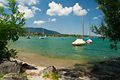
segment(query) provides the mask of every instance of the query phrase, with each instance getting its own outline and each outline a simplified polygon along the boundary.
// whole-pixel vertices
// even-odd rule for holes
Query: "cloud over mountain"
[[[47,22],[42,20],[38,20],[33,22],[35,23],[33,24],[40,26],[46,23]]]

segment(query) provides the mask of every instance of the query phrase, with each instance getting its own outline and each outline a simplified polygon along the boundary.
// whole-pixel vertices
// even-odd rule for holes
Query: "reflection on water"
[[[73,50],[74,49],[76,53],[81,52],[84,50],[85,46],[73,46]]]

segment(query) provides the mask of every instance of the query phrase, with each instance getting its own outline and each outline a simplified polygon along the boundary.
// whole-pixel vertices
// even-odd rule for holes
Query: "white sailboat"
[[[89,38],[86,42],[86,43],[91,44],[93,41]]]
[[[77,39],[73,42],[72,43],[73,46],[82,46],[86,44],[87,43],[83,40],[84,36],[84,17],[82,15],[82,26],[83,32],[82,39]]]
[[[82,39],[77,39],[71,44],[74,46],[81,46],[85,45],[86,42]]]
[[[91,26],[90,17],[89,20],[89,37],[86,42],[86,43],[91,44],[93,42],[91,38],[90,40],[90,24]]]

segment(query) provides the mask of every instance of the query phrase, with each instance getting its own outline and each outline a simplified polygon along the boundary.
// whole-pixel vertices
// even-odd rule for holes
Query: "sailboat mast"
[[[30,28],[28,31],[28,36],[30,36]]]
[[[44,37],[44,28],[42,28],[42,32],[43,30],[42,34]]]
[[[82,33],[82,38],[84,38],[84,16],[82,16],[82,29],[83,35]]]
[[[91,21],[89,16],[89,38],[91,35],[91,29],[90,31]]]

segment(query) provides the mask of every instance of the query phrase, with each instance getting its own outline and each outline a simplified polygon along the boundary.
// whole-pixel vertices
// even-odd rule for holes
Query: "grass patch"
[[[4,80],[3,79],[4,74],[0,73],[0,80]]]
[[[42,77],[50,79],[51,80],[59,80],[59,78],[58,74],[53,72],[50,72],[46,74]]]

